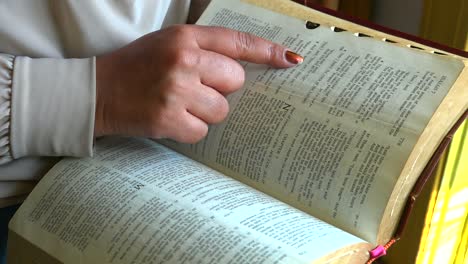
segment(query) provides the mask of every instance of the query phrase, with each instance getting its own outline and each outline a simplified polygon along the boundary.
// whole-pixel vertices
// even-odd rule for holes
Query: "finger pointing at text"
[[[192,25],[179,25],[148,34],[124,47],[111,53],[96,58],[96,78],[97,100],[96,107],[95,136],[110,135],[118,135],[141,136],[155,138],[168,138],[187,143],[194,143],[202,139],[208,132],[208,125],[220,122],[227,116],[229,108],[228,102],[224,96],[241,88],[245,78],[244,70],[237,60],[269,65],[276,68],[284,68],[293,66],[302,62],[303,58],[282,46],[249,34],[224,28]]]

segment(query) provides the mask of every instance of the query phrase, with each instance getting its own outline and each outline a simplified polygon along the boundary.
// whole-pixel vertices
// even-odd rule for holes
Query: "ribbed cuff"
[[[96,90],[95,83],[95,59],[33,59],[25,57],[16,57],[15,61],[12,88],[11,125],[11,153],[14,158],[29,156],[72,156],[79,157],[92,155],[93,144]]]
[[[5,54],[0,54],[0,164],[8,162],[12,160],[12,157],[10,149],[10,130],[11,96],[12,86],[13,64],[15,57],[11,55]]]

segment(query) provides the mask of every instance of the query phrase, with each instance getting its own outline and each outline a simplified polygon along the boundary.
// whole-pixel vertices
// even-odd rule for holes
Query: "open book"
[[[249,32],[285,45],[305,56],[305,63],[291,69],[280,70],[243,62],[247,72],[245,88],[227,98],[232,109],[226,121],[210,128],[207,138],[198,144],[186,145],[167,140],[158,142],[142,139],[108,138],[97,141],[94,158],[62,160],[44,177],[10,222],[9,263],[190,263],[362,263],[380,254],[374,248],[387,243],[399,235],[399,223],[405,216],[407,201],[418,180],[450,132],[468,108],[468,61],[464,58],[354,24],[285,0],[212,1],[198,24],[223,26]]]

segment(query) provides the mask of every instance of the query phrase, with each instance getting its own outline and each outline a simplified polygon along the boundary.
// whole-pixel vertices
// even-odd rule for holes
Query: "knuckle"
[[[204,138],[208,133],[208,125],[203,123],[200,123],[200,124],[191,128],[191,133],[187,133],[185,139],[182,141],[185,141],[187,143],[193,144],[198,142]]]
[[[245,71],[243,67],[240,64],[236,63],[237,64],[236,67],[233,67],[232,74],[234,80],[233,81],[233,91],[235,91],[243,87],[243,86],[245,82]]]
[[[272,59],[276,57],[276,56],[279,52],[278,47],[275,45],[269,45],[269,46],[266,53],[267,58]]]
[[[229,94],[236,91],[241,88],[242,88],[245,82],[245,71],[241,65],[233,60],[228,63],[225,63],[224,65],[222,78],[223,82],[219,85],[220,87],[216,90],[220,90],[225,94]]]
[[[163,112],[169,107],[177,102],[177,99],[179,92],[180,94],[181,86],[179,82],[181,82],[176,79],[172,79],[168,81],[168,83],[164,87],[159,94],[158,99],[157,105],[159,109]]]
[[[213,123],[218,123],[223,121],[227,116],[229,112],[229,105],[225,97],[224,97],[220,95],[219,98],[217,98],[215,103],[213,107]]]
[[[284,51],[283,48],[278,45],[272,44],[270,44],[267,50],[266,55],[266,59],[271,62],[281,61],[283,56]]]
[[[200,141],[201,140],[205,137],[207,136],[208,132],[208,125],[206,124],[202,124],[196,128],[194,132],[195,137],[194,138],[196,142]]]
[[[184,38],[189,37],[193,34],[193,30],[191,26],[189,25],[172,25],[174,26],[170,26],[171,33],[177,38]]]
[[[255,44],[255,38],[251,34],[239,31],[237,31],[235,35],[235,42],[237,52],[239,52],[239,54],[243,54],[250,49],[252,49]]]
[[[175,50],[173,55],[171,56],[172,64],[173,66],[178,67],[192,67],[198,65],[200,62],[200,58],[197,54],[197,53],[188,49],[182,48],[184,49],[179,49]]]
[[[171,77],[167,80],[166,89],[164,90],[163,97],[172,97],[174,93],[179,91],[183,86],[181,78],[179,78],[176,76],[172,77]]]

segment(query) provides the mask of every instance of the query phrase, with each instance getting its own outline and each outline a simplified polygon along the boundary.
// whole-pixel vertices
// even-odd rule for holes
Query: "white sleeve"
[[[30,156],[92,156],[95,106],[95,59],[33,59],[25,57],[16,57],[0,53],[0,163],[5,163],[13,159]]]
[[[4,54],[0,54],[0,164],[8,162],[12,159],[10,148],[10,126],[11,100],[12,76],[14,56]]]
[[[23,181],[37,181],[58,159],[43,156],[75,156],[79,157],[92,155],[96,93],[95,74],[95,59],[89,57],[108,52],[125,45],[145,34],[176,23],[185,23],[190,5],[190,0],[172,0],[150,1],[141,0],[118,3],[112,0],[95,2],[83,1],[62,1],[51,9],[46,0],[40,1],[15,1],[4,3],[0,0],[0,31],[1,35],[0,48],[0,183],[9,182],[5,186],[15,186],[10,182]],[[0,208],[2,199],[23,194],[24,189],[15,187],[7,190],[0,185]],[[89,59],[64,59],[59,57],[83,57]],[[11,27],[11,21],[16,22],[15,27]],[[18,55],[30,56],[34,58],[22,57]]]
[[[11,91],[10,143],[10,152],[13,159],[30,156],[91,156],[94,136],[94,124],[96,92],[95,77],[95,58],[81,59],[33,59],[26,57],[15,57],[13,64]]]

